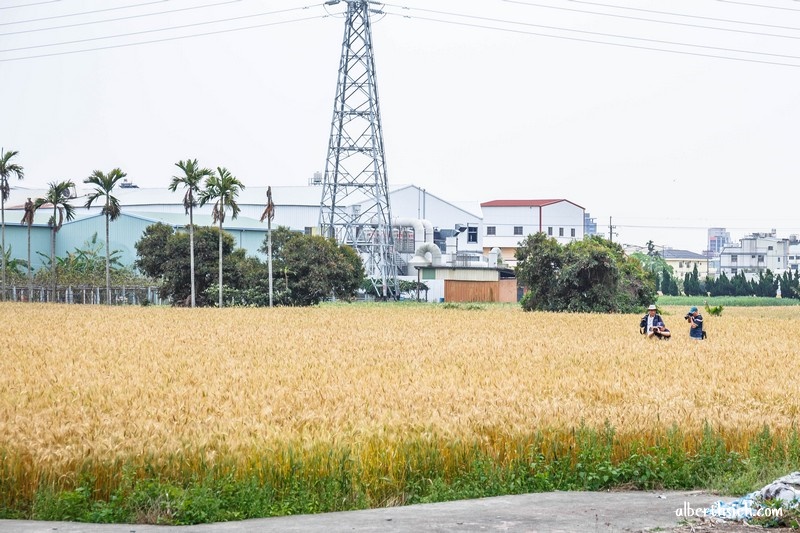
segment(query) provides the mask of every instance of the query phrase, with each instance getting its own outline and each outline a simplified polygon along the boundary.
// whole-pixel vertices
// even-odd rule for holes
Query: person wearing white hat
[[[671,334],[670,330],[666,327],[662,317],[658,314],[656,305],[652,304],[648,307],[647,314],[643,316],[640,322],[640,333],[646,334],[649,339],[654,337],[661,340],[666,340],[670,338]]]

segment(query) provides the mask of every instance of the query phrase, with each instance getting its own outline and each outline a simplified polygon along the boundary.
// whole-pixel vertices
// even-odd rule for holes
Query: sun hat
[[[657,310],[657,309],[656,305],[652,304],[648,307],[648,311],[651,310]]]
[[[694,313],[698,311],[698,308],[693,306],[693,307],[690,308],[689,313]]]

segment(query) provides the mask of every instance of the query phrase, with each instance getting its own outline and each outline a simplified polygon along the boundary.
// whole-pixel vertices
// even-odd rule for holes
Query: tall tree
[[[286,242],[281,251],[282,258],[277,262],[284,265],[287,285],[284,295],[286,305],[303,306],[315,305],[326,298],[333,296],[343,299],[352,299],[364,280],[364,264],[356,251],[350,246],[337,244],[334,239],[328,239],[322,236],[308,236],[300,234]]]
[[[266,218],[268,225],[268,250],[267,255],[268,259],[269,297],[270,307],[273,307],[273,277],[272,238],[272,234],[271,223],[274,218],[275,208],[272,196],[271,186],[269,186],[267,190],[267,204],[260,220],[262,223]]]
[[[36,199],[34,203],[35,210],[48,204],[52,206],[53,210],[53,214],[47,223],[51,228],[51,254],[50,261],[53,290],[51,299],[55,302],[57,287],[57,276],[55,255],[56,241],[56,235],[61,228],[65,219],[69,221],[73,219],[75,215],[75,209],[69,202],[71,194],[71,189],[76,186],[72,180],[67,180],[59,182],[53,182],[49,183],[49,188],[45,197]]]
[[[28,198],[24,206],[24,215],[22,221],[27,227],[27,269],[28,291],[28,300],[32,299],[33,281],[31,267],[31,229],[34,219],[36,207],[31,198]]]
[[[11,162],[11,159],[17,155],[18,151],[10,151],[6,152],[0,149],[0,224],[2,236],[2,243],[0,247],[2,258],[2,295],[0,299],[6,300],[6,266],[7,266],[5,250],[5,226],[4,211],[5,203],[8,199],[10,195],[10,190],[9,179],[13,174],[19,179],[23,179],[24,175],[23,167],[18,164]]]
[[[104,205],[101,211],[105,218],[106,256],[106,263],[105,268],[107,305],[112,304],[110,281],[110,222],[115,220],[121,215],[121,207],[118,199],[112,194],[116,185],[128,175],[117,167],[106,174],[99,170],[95,170],[91,175],[84,180],[84,183],[95,186],[89,195],[85,205],[87,209],[91,208],[92,204],[101,199],[103,200]]]
[[[175,192],[180,185],[186,190],[183,202],[186,212],[189,216],[190,269],[191,287],[191,307],[195,307],[196,303],[196,288],[195,265],[193,210],[197,204],[195,197],[200,191],[201,185],[203,180],[213,176],[213,170],[206,168],[200,168],[196,159],[188,159],[185,161],[180,161],[174,165],[183,171],[183,176],[173,176],[168,190]]]
[[[165,299],[170,299],[174,305],[188,306],[190,302],[189,253],[189,235],[185,232],[175,232],[171,226],[158,222],[146,228],[141,239],[135,245],[137,253],[136,267],[146,275],[160,280],[160,296]],[[207,293],[217,278],[218,249],[219,231],[216,226],[198,226],[195,232],[197,306],[212,305],[218,301],[216,288],[208,301]],[[238,265],[232,258],[236,253],[234,238],[228,233],[223,234],[224,275],[226,280],[226,290],[233,285],[237,289],[250,288],[254,286],[252,277],[246,280],[247,285],[235,284],[244,277],[236,272]],[[264,268],[263,279],[266,284],[266,268]],[[264,299],[266,302],[267,294],[264,289]]]
[[[223,267],[222,238],[223,224],[227,211],[230,207],[232,219],[237,219],[240,209],[236,201],[239,192],[246,187],[224,167],[217,167],[217,173],[207,178],[204,187],[199,196],[199,204],[202,206],[216,199],[212,212],[213,220],[219,224],[219,308],[223,308]]]
[[[526,238],[516,252],[518,262],[515,270],[520,283],[529,289],[520,303],[524,310],[587,312],[632,312],[655,300],[656,292],[654,277],[644,270],[639,260],[625,255],[620,245],[596,236],[591,236],[579,241],[573,241],[563,247],[554,239],[538,233]]]
[[[518,262],[516,268],[518,280],[528,288],[521,304],[525,310],[562,310],[566,305],[560,300],[558,286],[564,259],[562,248],[555,239],[546,235],[542,231],[527,236],[517,249],[515,254]]]

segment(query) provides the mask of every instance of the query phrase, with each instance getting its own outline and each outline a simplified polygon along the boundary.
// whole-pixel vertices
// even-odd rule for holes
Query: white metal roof
[[[162,188],[116,188],[113,193],[123,207],[128,206],[161,205],[182,205],[185,190],[179,188],[173,193],[166,186]],[[273,201],[275,205],[290,206],[319,206],[322,198],[322,186],[272,186]],[[7,208],[22,207],[27,198],[36,198],[45,196],[49,190],[45,188],[28,188],[23,185],[16,185],[11,188],[11,194],[7,204]],[[267,187],[246,187],[238,194],[237,201],[240,205],[266,205],[266,195]],[[76,197],[69,202],[77,208],[82,208],[85,204],[87,195],[91,193],[94,189],[81,183],[76,185]],[[363,195],[353,194],[347,199],[352,203],[361,203],[367,198]],[[390,188],[390,192],[404,188],[409,185],[399,185]]]

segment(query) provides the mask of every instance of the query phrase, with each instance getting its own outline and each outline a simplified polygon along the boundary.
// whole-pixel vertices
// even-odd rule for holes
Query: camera
[[[692,315],[691,313],[687,313],[684,318],[687,321],[691,321],[692,319]]]

